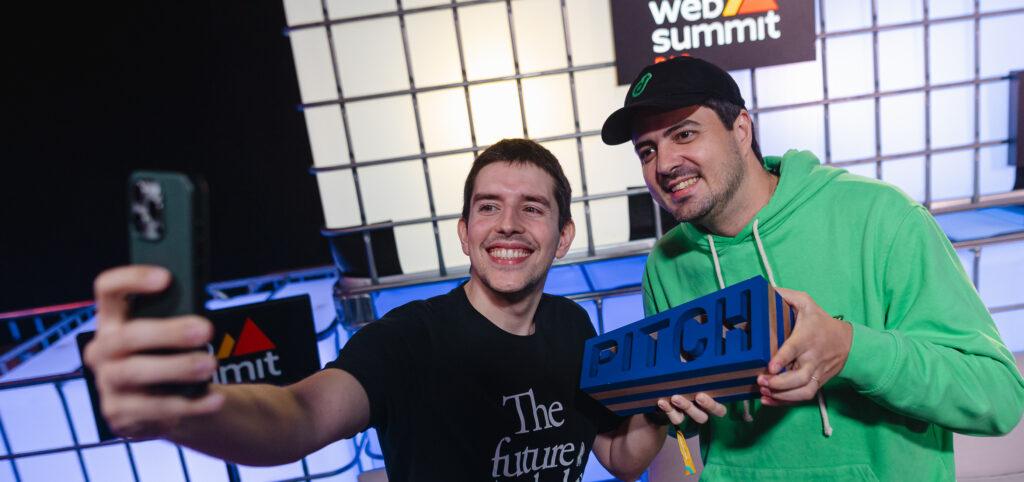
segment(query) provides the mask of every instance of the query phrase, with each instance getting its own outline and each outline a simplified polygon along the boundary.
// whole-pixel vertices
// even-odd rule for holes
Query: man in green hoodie
[[[633,141],[652,198],[682,222],[659,239],[647,261],[643,281],[643,301],[649,316],[757,275],[767,278],[796,310],[796,328],[758,379],[761,398],[728,408],[701,395],[695,404],[680,395],[658,402],[686,435],[700,434],[705,480],[952,480],[954,476],[952,432],[979,435],[1006,434],[1017,424],[1024,409],[1024,380],[946,237],[926,209],[892,186],[822,165],[810,152],[790,150],[781,157],[761,158],[752,123],[736,84],[727,73],[706,61],[684,56],[644,68],[627,92],[624,105],[603,124],[602,139],[610,145]]]

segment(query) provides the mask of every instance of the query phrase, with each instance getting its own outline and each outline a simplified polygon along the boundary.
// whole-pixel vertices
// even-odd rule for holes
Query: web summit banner
[[[815,59],[815,9],[813,0],[611,0],[611,6],[618,79],[620,85],[631,83],[644,66],[682,55],[692,55],[712,62],[726,70],[758,67],[811,60]]]

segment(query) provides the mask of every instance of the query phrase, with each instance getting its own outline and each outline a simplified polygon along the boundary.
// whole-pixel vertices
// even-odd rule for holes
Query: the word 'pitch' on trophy
[[[790,335],[795,319],[792,309],[762,276],[758,276],[588,340],[585,346],[580,388],[620,416],[655,411],[657,399],[677,394],[692,399],[699,392],[705,392],[720,402],[757,398],[760,394],[755,378],[764,372],[771,358]]]

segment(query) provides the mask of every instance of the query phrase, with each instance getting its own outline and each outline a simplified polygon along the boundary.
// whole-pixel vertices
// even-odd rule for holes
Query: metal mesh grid
[[[457,219],[459,214],[438,212],[427,159],[458,154],[476,154],[487,146],[479,143],[475,125],[471,87],[508,82],[515,83],[522,134],[531,138],[523,92],[523,80],[568,75],[573,125],[572,133],[532,138],[539,142],[574,140],[578,159],[581,191],[573,199],[573,204],[582,207],[584,229],[587,234],[586,257],[598,256],[591,216],[591,201],[620,198],[645,191],[631,188],[592,194],[587,178],[588,157],[585,153],[584,140],[600,135],[598,130],[582,130],[576,77],[579,73],[613,69],[614,62],[575,64],[570,37],[570,19],[573,13],[565,0],[557,0],[561,16],[562,38],[566,54],[564,67],[534,71],[522,71],[515,24],[514,0],[451,1],[445,4],[405,9],[401,0],[396,0],[394,10],[344,18],[330,18],[327,0],[319,0],[325,21],[297,24],[286,29],[286,33],[309,29],[324,29],[330,39],[332,29],[349,24],[384,18],[397,18],[402,38],[404,61],[408,75],[409,88],[349,97],[344,97],[334,41],[330,43],[337,98],[305,103],[299,108],[308,109],[331,105],[340,106],[348,149],[348,161],[310,168],[312,174],[347,170],[352,172],[360,216],[360,226],[322,229],[327,236],[362,232],[373,285],[378,283],[367,231],[391,227],[428,225],[432,228],[437,258],[437,277],[447,277],[448,269],[443,254],[439,223]],[[879,1],[870,0],[870,26],[827,31],[825,10],[830,2],[818,0],[818,40],[822,86],[821,99],[759,107],[759,69],[749,69],[751,112],[759,129],[762,114],[792,111],[821,106],[824,137],[823,163],[844,167],[873,166],[874,177],[883,179],[883,166],[888,161],[923,158],[923,205],[938,211],[972,209],[986,204],[980,181],[981,149],[1007,145],[1009,138],[982,140],[980,102],[982,86],[1009,81],[1009,73],[982,77],[980,39],[983,19],[1024,13],[1024,8],[982,11],[980,0],[974,0],[972,13],[934,18],[928,1],[921,1],[921,19],[883,25],[879,19]],[[417,154],[374,159],[358,159],[353,149],[346,104],[403,96],[411,98],[419,150]],[[362,168],[420,160],[426,185],[428,216],[368,225],[358,171]],[[411,15],[444,11],[452,14],[461,74],[461,81],[419,87],[413,72],[406,18]],[[467,76],[466,49],[459,20],[460,10],[488,4],[503,4],[506,13],[513,74],[481,78]],[[423,119],[418,104],[419,94],[460,88],[464,93],[471,144],[462,148],[430,151],[426,148],[423,132],[424,122],[440,122],[444,119]],[[881,85],[879,36],[886,32],[923,28],[924,85],[886,90]],[[871,92],[831,97],[829,91],[828,45],[831,40],[858,35],[871,35],[872,87]],[[973,78],[933,84],[930,77],[931,35],[932,26],[971,21],[973,28]],[[869,100],[874,104],[874,155],[836,161],[833,156],[832,141],[836,131],[829,109],[838,105]],[[973,141],[950,146],[934,147],[932,136],[932,93],[973,86]],[[924,149],[892,153],[883,149],[883,101],[920,93],[924,98]],[[972,156],[970,197],[936,202],[932,187],[933,155],[969,151]],[[662,233],[659,221],[656,233]]]

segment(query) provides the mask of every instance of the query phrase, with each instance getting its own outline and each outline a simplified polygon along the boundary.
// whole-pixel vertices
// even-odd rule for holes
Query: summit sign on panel
[[[628,84],[647,65],[682,55],[692,55],[712,62],[727,70],[757,67],[811,60],[815,58],[814,4],[812,0],[611,0],[618,80],[619,84]]]

